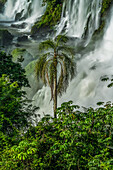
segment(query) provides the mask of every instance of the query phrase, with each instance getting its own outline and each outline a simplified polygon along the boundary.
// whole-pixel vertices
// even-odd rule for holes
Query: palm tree
[[[54,40],[50,40],[50,39],[40,43],[39,48],[41,50],[46,50],[46,52],[38,59],[35,69],[38,80],[40,77],[45,85],[47,85],[48,84],[51,89],[51,100],[53,100],[53,104],[54,116],[56,119],[57,100],[57,96],[59,95],[60,97],[64,91],[65,93],[69,83],[69,81],[73,79],[75,75],[76,71],[75,66],[76,66],[74,61],[73,60],[72,56],[73,54],[73,49],[70,47],[66,46],[66,43],[68,39],[65,35],[58,35]],[[70,57],[71,55],[71,59]],[[50,51],[47,51],[48,50]]]

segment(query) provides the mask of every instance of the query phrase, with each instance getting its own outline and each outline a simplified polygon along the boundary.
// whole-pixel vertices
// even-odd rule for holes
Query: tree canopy
[[[15,82],[15,81],[17,82],[19,87],[25,86],[23,87],[29,87],[29,84],[25,74],[25,71],[22,67],[20,63],[16,63],[12,61],[12,55],[9,54],[8,56],[5,52],[1,51],[0,52],[0,76],[1,78],[2,74],[5,74],[9,76],[11,82]]]
[[[7,168],[12,169],[16,168],[25,169],[34,169],[32,170],[42,169],[46,170],[47,169],[66,169],[66,170],[70,169],[74,170],[75,169],[85,169],[83,170],[92,169],[101,169],[106,170],[113,169],[113,135],[112,130],[113,132],[113,105],[109,102],[101,106],[97,109],[89,108],[84,108],[83,112],[78,111],[79,107],[78,105],[73,105],[71,100],[62,104],[57,110],[58,117],[57,119],[50,117],[52,116],[47,115],[41,119],[38,123],[36,127],[31,127],[24,135],[21,141],[17,144],[9,148],[7,148],[1,153],[0,162],[1,170]]]

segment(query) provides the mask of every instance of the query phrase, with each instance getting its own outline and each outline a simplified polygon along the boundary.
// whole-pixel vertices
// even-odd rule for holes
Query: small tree
[[[2,74],[7,74],[5,75],[9,76],[11,82],[15,82],[15,81],[17,82],[19,87],[25,86],[23,87],[29,87],[28,79],[26,78],[25,71],[22,67],[20,63],[19,62],[17,63],[13,62],[12,59],[12,55],[9,54],[8,56],[5,52],[1,51],[0,52],[0,77],[2,77]]]
[[[20,89],[17,83],[18,82],[13,82],[12,84],[8,76],[6,75],[2,75],[4,76],[0,77],[0,134],[2,131],[2,133],[12,137],[17,131],[22,129],[23,127],[24,129],[28,127],[29,123],[33,123],[33,116],[35,116],[35,108],[31,105],[27,103],[28,101],[25,95],[25,92],[21,90]]]
[[[57,100],[57,95],[59,95],[61,96],[64,91],[65,93],[69,83],[69,81],[73,79],[75,75],[76,71],[75,66],[76,66],[72,58],[73,53],[73,49],[72,48],[65,45],[68,39],[67,37],[63,35],[58,35],[55,40],[47,40],[41,43],[40,42],[39,49],[42,50],[50,50],[49,52],[45,52],[38,60],[35,67],[36,71],[36,74],[38,79],[41,78],[45,85],[49,85],[51,89],[51,100],[53,100],[53,104],[54,116],[56,118]],[[70,57],[71,55],[71,59]]]

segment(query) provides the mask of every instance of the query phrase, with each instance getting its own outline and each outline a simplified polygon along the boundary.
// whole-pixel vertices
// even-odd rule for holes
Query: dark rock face
[[[20,24],[11,24],[11,27],[20,29],[24,29],[25,28],[27,24],[24,22]]]
[[[33,26],[31,32],[31,36],[33,39],[37,39],[39,37],[44,37],[48,34],[52,34],[54,31],[50,28],[47,26],[38,28],[34,26],[34,28]]]
[[[24,10],[20,11],[22,12],[16,14],[15,19],[15,21],[19,21],[21,18]]]
[[[2,2],[0,2],[0,13],[3,13],[4,9],[4,3]]]
[[[23,36],[17,38],[17,41],[21,42],[22,41],[28,41],[28,36],[27,35],[23,35]]]
[[[0,29],[0,46],[2,46],[6,45],[6,46],[10,44],[12,42],[13,38],[13,36],[9,31]]]

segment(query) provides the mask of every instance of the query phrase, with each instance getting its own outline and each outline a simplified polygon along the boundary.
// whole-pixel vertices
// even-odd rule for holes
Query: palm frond
[[[66,93],[66,90],[69,84],[69,81],[73,79],[75,77],[76,73],[76,65],[74,61],[72,60],[74,59],[69,58],[67,54],[63,53],[62,54],[62,55],[58,57],[58,63],[59,61],[61,66],[62,64],[61,68],[61,72],[58,82],[58,95],[59,95],[61,96],[65,91]]]
[[[66,72],[69,73],[70,77],[70,81],[71,80],[75,77],[76,73],[76,63],[73,61],[74,60],[67,55],[68,54],[62,53],[62,56],[64,56],[64,60],[66,67]]]
[[[61,66],[62,64],[63,71],[65,76],[66,72],[66,68],[64,58],[64,56],[62,56],[58,55],[57,60],[58,60],[58,64],[59,62]]]
[[[73,57],[74,53],[74,48],[66,46],[67,45],[59,45],[57,49],[58,53],[59,51],[67,53]]]
[[[46,40],[46,41],[40,43],[39,48],[40,51],[45,50],[47,50],[51,48],[51,49],[55,49],[55,45],[54,41],[50,40]]]
[[[35,67],[35,73],[37,77],[38,81],[40,77],[41,79],[42,77],[42,70],[45,63],[48,58],[49,55],[53,55],[49,52],[47,53],[46,53],[40,56],[40,57],[37,61]]]
[[[58,35],[55,39],[57,46],[60,44],[65,43],[68,41],[68,37],[65,35]]]
[[[35,67],[35,73],[37,77],[38,81],[40,77],[41,79],[42,77],[42,70],[47,58],[47,55],[45,55],[41,57],[37,60]]]
[[[73,78],[76,74],[76,64],[73,59],[74,58],[70,58],[66,53],[60,53],[62,54],[58,56],[58,59],[62,60],[66,74],[67,74],[68,71],[71,79],[72,81]]]
[[[42,73],[42,79],[45,85],[48,83],[49,87],[50,85],[50,84],[48,72],[48,68],[50,64],[50,62],[53,60],[51,59],[48,60],[47,59],[44,65],[43,64]]]

